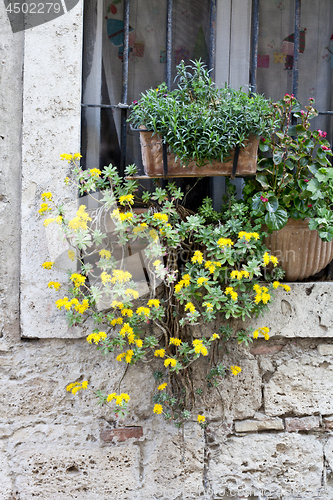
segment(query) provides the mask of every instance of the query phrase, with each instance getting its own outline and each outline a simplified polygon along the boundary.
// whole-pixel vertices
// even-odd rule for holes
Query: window
[[[135,163],[141,168],[141,160],[138,135],[130,129],[126,121],[130,103],[139,97],[141,92],[166,80],[172,85],[177,63],[182,59],[186,61],[201,58],[211,68],[217,85],[228,84],[237,88],[247,85],[273,99],[279,99],[286,93],[294,93],[305,107],[308,97],[314,97],[321,115],[314,122],[314,127],[328,131],[328,137],[332,137],[332,104],[333,32],[333,6],[331,0],[276,0],[272,1],[242,0],[97,0],[85,3],[84,27],[82,151],[85,165],[89,168],[114,163],[122,173],[126,164]],[[223,191],[223,179],[216,178],[211,185],[201,188],[217,200]]]

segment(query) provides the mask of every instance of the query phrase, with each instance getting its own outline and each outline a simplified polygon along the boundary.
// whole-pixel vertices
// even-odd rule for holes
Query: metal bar
[[[128,92],[128,67],[129,35],[129,8],[130,0],[123,0],[123,54],[122,77],[122,104],[127,104]],[[121,150],[120,171],[120,175],[123,175],[126,163],[126,156],[127,122],[127,109],[122,107],[121,112]]]
[[[172,18],[173,0],[167,0],[167,8],[166,31],[166,63],[165,78],[168,89],[170,90],[171,86],[171,74],[172,52]]]
[[[81,103],[81,107],[101,108],[104,109],[113,108],[124,109],[128,109],[132,107],[131,105],[123,104],[119,103],[118,105],[114,105],[98,104],[85,104]]]
[[[319,111],[318,114],[321,115],[333,115],[333,111]]]
[[[298,94],[298,88],[299,68],[298,64],[299,60],[299,56],[300,34],[300,22],[301,4],[301,0],[295,0],[295,20],[294,43],[294,51],[293,64],[292,87],[292,93],[297,100]]]
[[[213,80],[215,79],[215,62],[216,40],[216,0],[210,0],[210,27],[209,50],[209,60],[208,65],[210,71],[211,69],[210,75]]]
[[[257,62],[258,50],[259,22],[259,0],[252,0],[252,16],[251,39],[251,55],[250,78],[250,91],[254,93],[256,90]]]

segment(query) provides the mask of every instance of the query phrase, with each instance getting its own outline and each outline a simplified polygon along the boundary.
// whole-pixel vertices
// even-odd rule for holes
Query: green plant
[[[86,340],[105,355],[112,353],[116,361],[127,367],[142,361],[152,364],[157,387],[153,411],[180,426],[190,417],[196,399],[209,387],[218,387],[226,376],[236,376],[242,369],[236,365],[225,367],[222,363],[220,346],[231,338],[247,345],[257,335],[249,329],[239,328],[236,332],[225,326],[218,335],[213,329],[207,337],[200,334],[200,327],[217,319],[226,324],[230,318],[246,319],[258,316],[270,306],[276,288],[282,287],[288,292],[290,287],[279,283],[277,261],[263,245],[259,234],[251,224],[247,207],[229,198],[222,214],[216,214],[207,199],[197,214],[190,213],[182,204],[185,195],[171,182],[165,189],[157,187],[154,192],[143,192],[147,210],[137,214],[133,207],[138,191],[138,181],[126,178],[121,180],[114,166],[84,171],[77,165],[77,155],[62,155],[73,167],[72,179],[66,178],[65,183],[73,182],[83,194],[87,194],[100,204],[99,208],[88,212],[82,203],[74,217],[68,218],[63,205],[55,199],[51,192],[43,192],[40,213],[51,215],[44,220],[44,227],[52,224],[61,231],[70,245],[69,256],[78,262],[77,272],[68,271],[68,284],[51,281],[47,286],[62,294],[55,303],[57,308],[65,311],[70,325],[79,325],[88,320],[95,322]],[[144,268],[149,281],[149,294],[142,295],[126,254],[126,249],[135,245],[139,248],[144,256]],[[100,404],[115,403],[114,413],[122,418],[128,410],[129,395],[120,392],[121,379],[107,395],[99,390],[95,392]],[[205,386],[195,387],[192,376],[195,364],[209,358]],[[73,393],[88,387],[88,381],[71,383],[67,389]],[[267,273],[267,283],[261,283],[266,266],[271,262],[274,267],[272,275]],[[198,415],[198,422],[203,428],[208,425],[204,415]],[[126,176],[133,176],[136,172],[135,165],[126,168]],[[104,187],[99,200],[93,195],[99,185]],[[55,262],[44,262],[43,267],[48,270],[55,266]],[[258,328],[258,332],[268,339],[268,329]]]
[[[333,215],[331,210],[333,195],[333,170],[328,158],[332,153],[329,143],[326,139],[326,133],[320,130],[310,131],[310,120],[319,114],[313,106],[314,100],[309,98],[309,104],[303,111],[300,105],[292,95],[286,94],[284,98],[274,105],[276,118],[279,119],[279,128],[268,138],[262,137],[259,145],[261,152],[268,153],[259,160],[258,172],[254,180],[246,180],[246,185],[244,189],[244,196],[258,216],[262,216],[270,231],[281,229],[287,222],[288,218],[299,219],[310,218],[309,228],[318,230],[320,237],[325,241],[331,241],[333,237]],[[301,122],[293,124],[292,116]]]
[[[177,88],[169,92],[166,85],[162,83],[158,88],[145,91],[139,101],[133,101],[132,111],[129,119],[135,127],[143,127],[159,135],[181,162],[186,165],[192,160],[196,160],[199,166],[204,164],[213,159],[219,159],[221,162],[230,155],[230,151],[236,146],[244,146],[250,134],[267,137],[274,126],[274,118],[273,109],[270,102],[259,94],[252,94],[226,87],[222,89],[216,89],[203,62],[196,61],[190,66],[185,66],[183,61],[177,67]]]

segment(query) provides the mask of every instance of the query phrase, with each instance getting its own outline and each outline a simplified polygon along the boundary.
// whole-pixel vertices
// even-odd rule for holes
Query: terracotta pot
[[[327,266],[333,258],[333,242],[323,242],[320,238],[317,231],[310,231],[308,224],[309,220],[299,220],[289,219],[285,227],[278,231],[275,231],[264,240],[265,245],[269,248],[271,253],[279,259],[279,263],[285,272],[285,281],[291,281],[302,280],[317,273]]]
[[[182,165],[179,160],[176,162],[174,153],[168,153],[168,177],[196,177],[219,176],[230,176],[232,172],[234,153],[233,149],[227,162],[223,163],[213,159],[211,164],[207,160],[207,164],[201,167],[197,166],[195,161],[190,162],[187,167]],[[163,153],[162,142],[160,138],[152,132],[140,132],[140,139],[142,159],[145,175],[153,177],[163,177]],[[246,147],[240,149],[236,176],[255,175],[257,166],[257,156],[259,140],[256,136],[251,135],[248,140]]]

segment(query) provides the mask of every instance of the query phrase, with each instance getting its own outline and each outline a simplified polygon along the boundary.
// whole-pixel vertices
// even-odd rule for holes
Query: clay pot
[[[222,163],[217,160],[207,161],[207,164],[201,167],[197,166],[195,161],[190,162],[188,166],[183,166],[180,161],[176,161],[174,153],[168,153],[167,157],[168,161],[168,177],[199,177],[222,176],[230,176],[232,172],[234,154],[234,150],[232,150],[227,162]],[[140,134],[141,153],[144,170],[146,175],[152,177],[163,177],[163,151],[161,138],[151,132],[143,131]],[[256,136],[251,135],[248,140],[246,147],[240,149],[237,167],[236,176],[255,175],[257,166],[257,156],[259,140]]]
[[[333,258],[333,240],[330,242],[323,242],[320,238],[317,231],[310,231],[308,225],[309,219],[299,220],[289,219],[285,227],[278,231],[275,231],[263,240],[265,244],[270,250],[271,254],[275,256],[279,259],[279,263],[285,272],[285,280],[290,282],[304,279],[317,273],[326,267]]]

